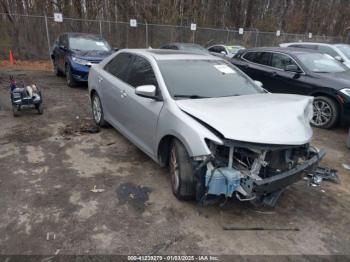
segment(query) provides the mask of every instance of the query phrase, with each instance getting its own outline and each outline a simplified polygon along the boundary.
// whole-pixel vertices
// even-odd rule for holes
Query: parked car
[[[55,75],[60,76],[65,75],[66,77],[68,86],[72,87],[76,85],[80,82],[87,82],[89,70],[91,65],[101,62],[106,57],[113,53],[112,49],[106,40],[98,36],[90,34],[74,33],[64,33],[57,38],[52,49],[51,54]]]
[[[188,51],[193,53],[204,54],[209,54],[208,50],[206,49],[202,46],[198,44],[190,43],[181,43],[176,42],[167,44],[161,46],[160,49],[168,49],[175,50]]]
[[[303,49],[281,48],[256,48],[254,49],[248,49],[236,56],[231,60],[233,64],[237,66],[252,78],[263,83],[264,88],[273,93],[287,93],[314,96],[314,113],[311,121],[312,125],[322,128],[330,128],[334,126],[339,122],[348,123],[350,120],[350,70],[342,64],[329,56],[311,50]]]
[[[301,179],[305,170],[310,173],[324,155],[324,150],[317,151],[310,146],[312,131],[309,122],[312,116],[312,97],[305,96],[267,93],[245,74],[228,62],[218,57],[171,50],[158,50],[154,49],[138,50],[125,49],[107,58],[99,64],[91,66],[88,84],[94,121],[101,126],[110,124],[159,164],[170,167],[172,191],[178,199],[196,199],[201,202],[209,195],[235,196],[241,200],[264,199],[279,196],[282,189]]]
[[[238,45],[214,45],[207,48],[209,52],[215,55],[218,54],[226,57],[231,58],[240,50],[244,50],[245,48],[245,47]]]
[[[295,43],[286,43],[280,44],[280,47],[286,47],[301,48],[314,50],[331,56],[349,68],[350,68],[350,45],[344,44],[330,44],[324,43],[302,42],[297,42]]]

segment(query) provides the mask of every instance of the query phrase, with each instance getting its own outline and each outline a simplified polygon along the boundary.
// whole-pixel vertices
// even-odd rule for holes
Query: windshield
[[[181,44],[180,47],[181,50],[190,51],[195,51],[205,53],[209,53],[208,50],[201,46],[196,44]]]
[[[347,57],[345,58],[350,59],[350,47],[349,45],[345,45],[346,44],[342,45],[334,45]]]
[[[263,93],[263,90],[258,87],[245,75],[237,70],[232,66],[224,61],[218,60],[167,60],[163,61],[159,61],[158,64],[169,92],[174,99],[188,99],[201,98],[222,97]]]
[[[112,49],[111,48],[108,43],[104,40],[87,38],[81,37],[70,37],[69,40],[69,45],[71,49],[85,51],[109,51]]]
[[[244,47],[240,46],[226,46],[227,50],[231,53],[237,53],[239,50],[244,49],[245,49]]]
[[[297,55],[298,58],[307,69],[313,72],[318,73],[328,73],[339,72],[343,72],[347,70],[345,66],[344,66],[339,62],[327,55],[322,54],[318,53],[305,53]]]

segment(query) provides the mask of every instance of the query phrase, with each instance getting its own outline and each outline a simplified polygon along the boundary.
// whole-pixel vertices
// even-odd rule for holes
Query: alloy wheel
[[[331,107],[327,102],[323,100],[317,99],[318,100],[314,100],[313,105],[314,112],[313,115],[311,122],[314,126],[323,126],[330,122],[333,116],[333,111]]]
[[[172,187],[174,192],[178,192],[177,191],[179,187],[179,168],[177,160],[176,151],[176,150],[175,146],[172,146],[170,157],[170,163],[171,177]]]
[[[92,107],[94,119],[97,124],[99,124],[101,120],[102,111],[101,108],[101,103],[99,98],[95,94],[93,101],[93,105]]]

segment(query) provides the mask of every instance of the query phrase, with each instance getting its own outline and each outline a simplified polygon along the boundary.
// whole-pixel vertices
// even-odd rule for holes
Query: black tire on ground
[[[100,99],[97,93],[92,94],[91,105],[92,110],[93,118],[97,126],[102,127],[107,127],[108,125],[109,124],[105,121],[104,116],[102,104]]]
[[[57,63],[54,59],[53,62],[53,64],[54,72],[56,76],[63,76],[64,75],[58,67]]]
[[[44,111],[42,103],[39,104],[35,106],[38,112],[38,114],[43,114]]]
[[[77,86],[77,81],[73,78],[69,64],[66,64],[65,69],[66,80],[67,84],[69,87],[73,87]]]
[[[13,105],[12,104],[12,108],[14,117],[18,117],[20,115],[20,111],[19,113],[20,109],[19,106]]]
[[[316,96],[314,99],[313,105],[314,109],[314,113],[313,117],[311,121],[311,124],[315,127],[326,129],[329,129],[333,127],[337,124],[340,115],[339,108],[336,101],[334,99],[324,96]]]
[[[171,144],[169,158],[169,165],[171,177],[171,184],[173,193],[177,199],[182,200],[191,200],[195,199],[196,195],[196,180],[193,173],[193,169],[192,162],[184,145],[178,140],[174,139]]]

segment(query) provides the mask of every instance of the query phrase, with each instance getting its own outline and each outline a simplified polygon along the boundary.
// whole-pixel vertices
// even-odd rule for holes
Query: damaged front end
[[[213,142],[208,140],[207,144],[212,154],[198,163],[195,172],[196,176],[202,187],[201,196],[197,196],[197,200],[203,201],[209,196],[215,196],[236,197],[241,201],[258,201],[274,207],[282,191],[288,186],[300,180],[306,175],[312,175],[318,164],[325,154],[325,150],[317,150],[308,144],[297,146],[266,145],[235,141],[231,140],[225,140],[223,145],[219,145]]]

